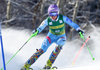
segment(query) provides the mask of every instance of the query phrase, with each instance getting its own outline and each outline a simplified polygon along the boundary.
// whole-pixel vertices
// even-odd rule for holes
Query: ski
[[[55,66],[54,66],[50,69],[39,69],[42,70],[54,70],[59,69]]]

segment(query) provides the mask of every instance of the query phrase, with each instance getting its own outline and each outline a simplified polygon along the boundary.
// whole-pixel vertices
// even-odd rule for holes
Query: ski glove
[[[84,32],[83,31],[79,29],[78,32],[81,38],[83,39],[84,35]]]
[[[40,32],[37,30],[33,30],[32,32],[34,33],[31,35],[32,37],[37,36],[37,34]]]
[[[84,32],[83,31],[79,29],[78,32],[78,33],[82,32],[80,33],[84,35]]]

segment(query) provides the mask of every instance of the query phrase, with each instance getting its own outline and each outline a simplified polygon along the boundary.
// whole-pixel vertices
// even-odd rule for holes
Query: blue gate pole
[[[1,48],[2,53],[3,65],[4,70],[6,70],[5,59],[4,52],[2,39],[1,28],[1,21],[0,23],[0,36]]]

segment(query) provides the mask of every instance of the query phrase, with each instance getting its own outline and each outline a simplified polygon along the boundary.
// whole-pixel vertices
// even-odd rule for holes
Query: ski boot
[[[25,65],[20,69],[23,70],[32,70],[34,69],[28,67],[31,65],[25,66]]]
[[[52,68],[50,66],[46,66],[46,64],[43,68],[43,70],[50,69]]]
[[[51,69],[52,65],[53,64],[49,61],[51,60],[48,60],[47,63],[43,68],[43,70],[47,70]]]

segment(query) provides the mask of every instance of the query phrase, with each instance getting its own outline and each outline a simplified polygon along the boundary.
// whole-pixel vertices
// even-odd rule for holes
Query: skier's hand
[[[84,35],[84,32],[83,31],[79,29],[78,32],[79,34],[81,32],[82,35]]]
[[[83,36],[84,38],[84,32],[82,30],[78,30],[78,32],[81,38],[84,39]]]
[[[32,36],[33,37],[38,35],[39,31],[37,30],[33,30],[32,33],[31,37]]]

